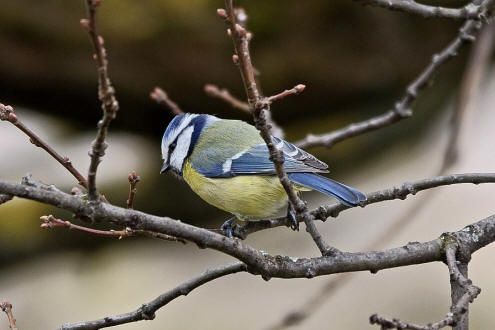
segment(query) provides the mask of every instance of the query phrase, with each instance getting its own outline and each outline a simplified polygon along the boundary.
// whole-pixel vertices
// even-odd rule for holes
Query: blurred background
[[[134,169],[141,178],[134,207],[145,212],[172,217],[201,227],[218,228],[229,216],[206,204],[183,183],[167,175],[159,176],[161,135],[173,115],[148,97],[154,86],[161,86],[183,110],[251,121],[250,116],[206,95],[202,89],[207,82],[228,88],[233,95],[244,98],[239,72],[231,62],[232,46],[224,24],[215,13],[224,1],[202,0],[187,1],[173,0],[105,0],[99,10],[99,27],[109,54],[110,75],[121,106],[117,118],[111,125],[108,148],[97,177],[99,188],[112,203],[124,206],[128,192],[127,174]],[[274,118],[285,130],[287,140],[295,141],[310,133],[322,133],[383,113],[401,97],[405,87],[456,34],[460,23],[444,19],[429,20],[379,8],[364,7],[353,1],[237,1],[249,13],[248,28],[253,32],[252,55],[265,95],[272,95],[303,82],[307,87],[303,94],[283,100],[272,106]],[[66,230],[40,230],[38,217],[49,213],[70,221],[72,215],[37,203],[17,199],[0,206],[0,297],[11,300],[20,329],[54,329],[64,322],[85,320],[128,311],[208,268],[233,260],[226,256],[187,245],[137,238],[120,240],[97,237]],[[85,174],[89,163],[88,152],[101,111],[97,98],[97,82],[90,41],[78,21],[86,16],[85,1],[0,0],[0,102],[14,106],[17,116]],[[465,49],[452,61],[443,67],[432,88],[422,93],[415,105],[413,117],[381,130],[348,140],[330,149],[316,148],[308,150],[330,165],[332,177],[369,192],[438,174],[449,137],[451,114],[456,105],[470,49]],[[494,213],[493,202],[494,186],[457,185],[419,194],[406,200],[383,203],[343,213],[338,219],[317,224],[330,244],[347,251],[392,247],[412,241],[430,240]],[[215,281],[159,310],[155,321],[120,326],[125,329],[269,329],[285,315],[318,294],[332,276],[310,280],[263,280],[242,273]],[[426,324],[443,317],[449,306],[448,271],[440,263],[383,271],[377,274],[360,273],[321,302],[313,315],[295,329],[369,329],[368,318],[374,312]],[[493,172],[495,81],[487,64],[480,86],[462,123],[459,139],[460,160],[448,172]],[[28,172],[40,180],[69,192],[76,183],[69,173],[9,123],[0,122],[0,179],[17,182]],[[472,281],[484,290],[470,310],[473,329],[494,328],[490,313],[495,297],[491,246],[478,253],[470,265]],[[273,255],[315,256],[318,252],[303,227],[299,233],[280,228],[252,235],[246,242]],[[408,227],[384,237],[379,235],[405,216]],[[312,206],[334,202],[318,195],[305,194]],[[444,6],[460,7],[465,1],[436,1]],[[7,326],[5,316],[0,316],[1,329]]]

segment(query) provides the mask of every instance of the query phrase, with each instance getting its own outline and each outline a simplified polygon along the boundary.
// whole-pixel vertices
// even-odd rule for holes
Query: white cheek
[[[172,167],[181,172],[183,164],[188,152],[191,141],[192,134],[194,130],[194,126],[190,126],[184,130],[180,135],[177,141],[177,145],[175,149],[171,155],[170,164]]]

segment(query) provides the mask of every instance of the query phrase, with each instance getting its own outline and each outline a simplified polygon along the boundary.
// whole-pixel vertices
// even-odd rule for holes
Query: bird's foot
[[[290,228],[295,231],[299,231],[299,222],[297,218],[296,213],[289,203],[287,213],[287,217],[291,223]]]
[[[235,217],[233,217],[224,222],[220,228],[223,232],[224,235],[230,238],[233,238],[233,224],[237,218]]]

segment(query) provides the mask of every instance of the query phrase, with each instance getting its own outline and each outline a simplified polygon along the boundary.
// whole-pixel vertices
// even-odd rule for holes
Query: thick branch
[[[93,330],[144,320],[151,320],[155,318],[155,312],[166,305],[173,300],[181,296],[185,296],[198,287],[218,278],[231,274],[247,271],[246,265],[238,262],[237,263],[208,270],[199,276],[182,284],[175,288],[159,296],[153,300],[143,305],[134,311],[127,313],[114,316],[108,316],[97,320],[68,324],[64,324],[60,330]]]
[[[406,87],[405,93],[401,99],[396,103],[394,108],[383,114],[361,122],[355,123],[335,131],[326,134],[318,135],[309,134],[303,139],[294,144],[301,148],[307,148],[315,146],[322,146],[331,147],[335,144],[344,140],[384,127],[388,126],[412,115],[412,106],[421,91],[432,84],[434,78],[441,66],[457,55],[461,48],[466,45],[473,42],[482,24],[481,21],[468,20],[459,30],[459,32],[455,39],[450,43],[440,52],[432,56],[432,60],[419,76]],[[490,5],[491,1],[485,1],[484,8]],[[413,3],[409,1],[406,3]]]
[[[329,257],[291,259],[290,257],[272,256],[257,250],[237,239],[230,239],[222,235],[166,217],[160,217],[133,210],[121,208],[105,203],[93,204],[74,196],[54,190],[48,190],[32,186],[8,183],[0,181],[0,193],[8,194],[49,204],[72,212],[79,216],[99,221],[116,224],[133,229],[157,232],[181,238],[196,243],[199,247],[215,249],[236,258],[246,264],[250,272],[261,274],[267,279],[271,277],[289,278],[312,277],[335,273],[367,270],[374,272],[382,269],[443,260],[443,243],[440,238],[429,242],[409,244],[403,247],[379,251],[356,253],[341,252]],[[495,215],[468,226],[462,230],[452,234],[467,251],[473,252],[495,240]],[[492,175],[489,180],[494,180]]]
[[[105,141],[108,129],[111,122],[116,116],[119,109],[119,105],[115,97],[115,91],[108,76],[108,63],[106,50],[104,47],[104,41],[102,37],[98,35],[96,24],[96,13],[97,7],[100,3],[100,0],[87,0],[88,14],[90,18],[81,20],[81,25],[88,31],[94,50],[94,58],[97,66],[98,78],[98,95],[102,105],[103,115],[102,119],[98,122],[96,139],[92,143],[89,153],[90,159],[90,164],[88,174],[88,198],[93,201],[97,200],[99,196],[97,192],[96,183],[96,175],[99,163],[102,161],[107,145]]]
[[[412,0],[354,0],[366,5],[378,6],[392,10],[405,12],[421,16],[427,18],[446,18],[458,20],[473,19],[477,20],[481,18],[481,6],[471,3],[461,8],[448,8],[437,6],[431,6],[418,3]]]
[[[41,148],[44,150],[58,162],[63,166],[75,177],[79,184],[85,188],[89,187],[85,178],[72,164],[68,157],[62,156],[55,151],[52,147],[45,142],[26,126],[18,117],[11,106],[6,106],[0,103],[0,120],[4,121],[8,121],[24,133],[29,137],[29,141],[36,146]]]

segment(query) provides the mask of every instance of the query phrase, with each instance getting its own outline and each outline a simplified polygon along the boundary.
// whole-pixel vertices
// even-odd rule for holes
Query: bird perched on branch
[[[166,129],[161,143],[163,166],[160,173],[170,170],[186,181],[193,191],[209,204],[235,215],[221,226],[227,236],[232,237],[232,224],[237,219],[241,221],[266,219],[274,216],[284,207],[288,205],[288,217],[293,222],[292,229],[298,229],[298,222],[288,200],[287,195],[278,178],[267,147],[256,128],[242,121],[221,119],[211,115],[186,113],[178,115],[172,120]],[[290,143],[272,136],[272,141],[278,149],[283,151],[285,171],[296,192],[315,190],[335,198],[346,205],[355,206],[366,200],[364,195],[355,189],[322,176],[315,173],[328,173],[328,165]]]

